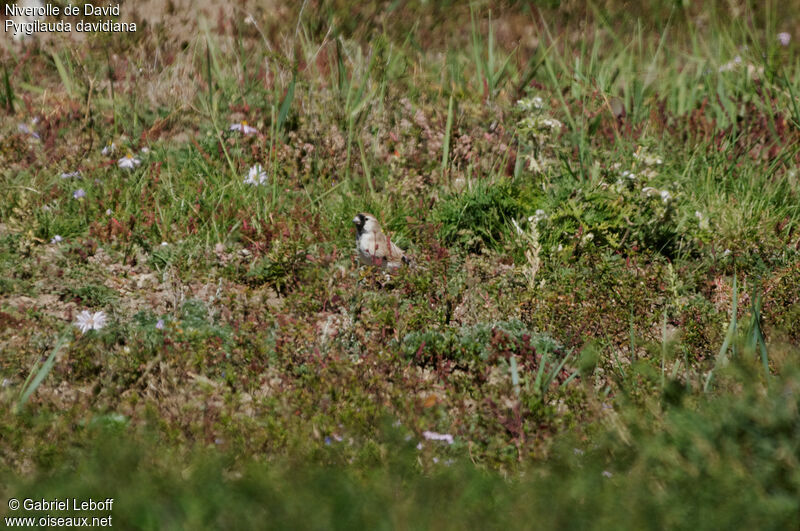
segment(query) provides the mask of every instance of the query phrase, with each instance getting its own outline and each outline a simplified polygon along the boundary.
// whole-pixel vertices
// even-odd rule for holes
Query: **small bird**
[[[391,241],[389,237],[384,233],[375,217],[367,213],[359,213],[352,219],[357,231],[356,236],[356,246],[360,260],[363,264],[377,266],[393,272],[404,264],[410,265],[411,261],[401,249]]]

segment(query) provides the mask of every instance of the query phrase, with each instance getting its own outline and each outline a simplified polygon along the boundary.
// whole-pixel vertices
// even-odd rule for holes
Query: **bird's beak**
[[[360,220],[358,216],[354,217],[352,221],[353,221],[354,224],[358,225]]]

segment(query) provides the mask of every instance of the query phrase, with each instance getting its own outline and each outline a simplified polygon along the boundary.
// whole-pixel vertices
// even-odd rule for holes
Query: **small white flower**
[[[51,239],[51,243],[53,244],[57,244],[63,241],[63,237],[57,234]]]
[[[423,445],[422,442],[420,442],[416,445],[416,449],[421,451],[423,449]]]
[[[607,478],[611,478],[613,475],[610,471],[606,470],[605,469],[602,473],[602,476]]]
[[[660,193],[661,198],[664,203],[666,203],[672,198],[671,193],[666,190],[662,190]]]
[[[244,20],[245,24],[251,25],[255,25],[256,23],[256,21],[252,15],[248,14],[248,15]]]
[[[266,173],[260,164],[256,164],[250,168],[248,175],[244,180],[244,184],[257,185],[262,185],[267,183],[268,177]]]
[[[136,166],[140,165],[141,161],[133,156],[130,152],[126,156],[118,160],[118,167],[126,169],[135,169]]]
[[[79,171],[76,171],[72,172],[64,172],[60,174],[61,179],[77,178],[81,178],[81,172]]]
[[[710,227],[709,220],[702,212],[698,211],[695,212],[695,217],[698,219],[699,223],[699,227],[702,229],[709,229]]]
[[[147,147],[142,147],[140,151],[143,153],[149,153],[150,149]]]
[[[642,161],[646,166],[660,165],[664,162],[662,160],[659,156],[649,154],[645,149],[640,147],[633,155],[634,159]]]
[[[562,127],[562,123],[555,119],[549,118],[544,119],[540,122],[544,126],[552,130],[560,130]]]
[[[80,188],[73,193],[73,198],[77,200],[82,198],[86,196],[86,192],[81,188]]]
[[[156,324],[155,327],[156,329],[160,330],[164,329],[165,324],[163,319],[159,319]]]
[[[116,150],[116,144],[112,142],[104,147],[101,151],[102,155],[108,155],[113,154]]]
[[[787,32],[782,32],[777,34],[777,38],[781,45],[785,47],[788,46],[791,40],[791,35]]]
[[[659,194],[659,192],[656,188],[648,186],[642,189],[642,193],[648,196]]]
[[[109,207],[109,209],[107,209],[105,213],[107,214],[105,215],[112,215],[112,211]]]
[[[626,170],[622,172],[622,177],[630,180],[634,180],[636,178],[636,174],[627,170]]]
[[[243,134],[248,135],[258,133],[257,129],[253,127],[248,125],[247,121],[241,121],[243,122],[231,124],[230,130],[242,132]]]
[[[162,241],[160,245],[163,247],[164,247],[168,246],[168,242],[164,241]]]
[[[539,110],[543,108],[544,102],[542,98],[538,96],[531,98],[526,98],[518,100],[516,103],[520,110],[525,111]]]
[[[724,64],[718,68],[718,72],[724,72],[731,71],[738,67],[742,62],[741,56],[737,55],[734,59]]]
[[[453,444],[454,440],[453,436],[449,434],[441,434],[436,432],[428,431],[424,431],[422,435],[426,440],[443,441],[447,442],[449,444]]]
[[[99,330],[107,324],[107,317],[103,311],[92,313],[87,310],[84,310],[79,314],[75,323],[74,324],[80,329],[82,334],[84,334],[90,330]]]

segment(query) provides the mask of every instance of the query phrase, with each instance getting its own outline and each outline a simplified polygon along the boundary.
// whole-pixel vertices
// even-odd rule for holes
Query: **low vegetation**
[[[367,2],[229,3],[209,0],[184,13],[180,5],[121,5],[121,20],[137,21],[135,34],[44,35],[2,48],[0,177],[0,499],[114,498],[113,525],[135,528],[408,528],[791,529],[800,526],[800,293],[798,166],[800,159],[800,74],[797,2],[705,6],[671,1],[632,7],[618,2]],[[370,211],[416,263],[391,275],[357,263],[352,217]],[[44,515],[1,504],[1,516]]]

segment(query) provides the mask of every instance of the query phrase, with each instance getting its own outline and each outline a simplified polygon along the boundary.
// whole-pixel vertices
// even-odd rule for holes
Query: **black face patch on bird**
[[[357,236],[360,236],[363,232],[366,221],[366,217],[363,213],[359,213],[353,220],[353,222],[357,229]]]

